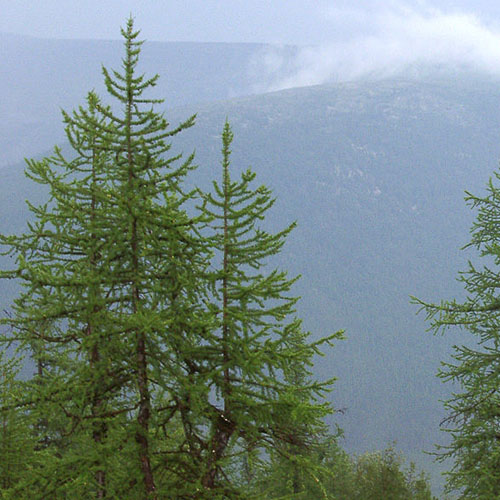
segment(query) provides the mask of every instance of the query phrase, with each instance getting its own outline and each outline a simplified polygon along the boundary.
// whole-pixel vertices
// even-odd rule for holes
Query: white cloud
[[[259,70],[263,75],[269,90],[311,85],[334,81],[354,80],[365,77],[385,77],[403,73],[410,68],[432,65],[470,68],[500,75],[500,34],[484,24],[475,15],[464,13],[446,13],[439,10],[423,7],[418,10],[393,1],[387,9],[329,9],[325,14],[331,23],[332,41],[319,46],[302,48],[290,60],[280,49],[267,53],[260,61]]]

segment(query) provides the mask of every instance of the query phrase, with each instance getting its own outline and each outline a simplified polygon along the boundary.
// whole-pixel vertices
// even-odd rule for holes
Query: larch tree
[[[102,125],[102,119],[97,118],[98,98],[91,92],[88,97],[88,109],[81,108],[71,116],[64,113],[67,137],[76,154],[73,159],[67,161],[57,147],[52,157],[38,161],[28,160],[27,175],[33,180],[49,188],[49,202],[39,207],[29,206],[35,218],[25,235],[2,238],[2,243],[8,246],[8,252],[17,257],[17,268],[10,272],[3,273],[3,277],[18,279],[23,287],[22,294],[15,300],[14,316],[6,320],[13,328],[13,334],[8,340],[17,342],[20,348],[30,352],[37,367],[36,377],[26,384],[26,396],[19,403],[30,411],[36,419],[40,443],[38,449],[46,458],[35,482],[22,488],[38,488],[41,494],[57,497],[67,491],[89,494],[81,485],[96,482],[96,499],[106,495],[105,475],[101,457],[107,455],[100,449],[105,433],[104,415],[96,415],[105,398],[109,400],[120,391],[112,365],[99,364],[101,345],[114,346],[112,335],[104,343],[103,332],[108,326],[102,317],[102,299],[99,292],[106,288],[98,268],[101,263],[96,262],[97,241],[106,241],[107,234],[102,215],[110,213],[109,202],[97,203],[98,188],[103,201],[101,181],[108,154],[101,138],[97,138],[97,127],[87,127],[93,121]],[[85,435],[93,435],[94,446],[86,446]],[[79,478],[83,481],[76,480],[74,462],[80,462]],[[93,326],[100,323],[100,332]],[[103,262],[109,257],[102,254]]]
[[[57,147],[52,157],[28,162],[27,176],[49,188],[50,198],[46,205],[30,207],[35,220],[23,236],[2,237],[1,242],[18,261],[15,270],[1,273],[3,278],[18,279],[23,287],[12,318],[2,320],[14,329],[9,339],[27,349],[35,345],[54,360],[54,366],[31,384],[31,389],[24,401],[20,401],[43,421],[62,414],[62,431],[68,446],[63,452],[55,451],[38,475],[38,487],[44,497],[61,498],[68,494],[81,498],[159,498],[168,494],[156,485],[153,468],[152,419],[165,425],[176,414],[169,405],[174,387],[183,383],[177,371],[176,356],[203,323],[204,313],[195,314],[203,288],[198,278],[205,261],[204,250],[192,229],[196,222],[181,207],[193,194],[182,192],[181,180],[192,167],[192,157],[168,156],[170,137],[193,125],[194,117],[174,129],[169,129],[166,119],[152,108],[162,101],[145,98],[144,92],[154,86],[158,76],[148,79],[136,73],[141,43],[130,18],[123,32],[125,51],[121,72],[102,69],[109,94],[119,101],[121,115],[101,103],[95,93],[89,93],[87,106],[72,114],[64,114],[67,136],[75,155],[69,161]],[[51,325],[46,332],[38,328],[43,322]]]
[[[468,297],[462,303],[455,300],[444,301],[439,304],[430,304],[418,299],[414,299],[426,312],[433,331],[437,333],[456,327],[466,330],[475,338],[474,342],[455,347],[452,361],[443,363],[438,375],[444,382],[452,382],[460,388],[445,404],[448,415],[443,423],[444,429],[450,436],[450,444],[438,448],[440,460],[451,459],[455,462],[448,476],[448,490],[461,492],[461,498],[480,499],[484,500],[500,497],[500,274],[500,190],[490,178],[486,196],[480,197],[467,193],[466,200],[478,213],[471,230],[471,241],[466,247],[475,248],[485,263],[480,266],[470,261],[466,271],[459,275]],[[500,172],[494,172],[496,181],[500,181]]]
[[[216,397],[210,405],[211,417],[205,425],[206,437],[198,436],[205,446],[201,482],[206,489],[213,490],[224,487],[227,469],[232,457],[249,453],[266,460],[277,448],[286,449],[285,444],[308,447],[311,436],[323,429],[323,417],[332,411],[330,405],[322,402],[333,381],[320,382],[302,380],[296,386],[289,375],[293,367],[310,365],[313,356],[320,353],[320,346],[340,337],[340,331],[317,342],[306,342],[308,335],[302,332],[301,321],[295,316],[295,305],[298,299],[290,293],[296,278],[289,278],[286,272],[269,268],[269,259],[280,252],[294,224],[275,234],[270,233],[261,227],[267,212],[275,202],[269,189],[264,186],[251,187],[256,175],[250,170],[245,171],[237,181],[231,179],[230,158],[233,134],[227,121],[222,134],[222,180],[213,182],[213,193],[206,194],[203,210],[212,220],[213,246],[216,250],[212,267],[213,297],[208,307],[216,319],[216,328],[210,341],[213,354],[209,361],[213,368],[213,374],[209,382]]]

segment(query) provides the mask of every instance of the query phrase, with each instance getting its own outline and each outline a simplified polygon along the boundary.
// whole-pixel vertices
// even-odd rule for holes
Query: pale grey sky
[[[500,29],[500,2],[495,0],[375,0],[0,0],[0,31],[54,38],[119,38],[119,27],[130,12],[134,15],[144,38],[151,40],[178,41],[266,42],[296,44],[324,44],[360,33],[370,33],[372,16],[385,13],[410,11],[429,16],[434,12],[444,14],[462,13],[477,17],[478,21],[487,27]]]
[[[302,46],[292,64],[284,59],[279,49],[268,49],[254,66],[266,83],[266,91],[291,87],[318,84],[334,80],[350,80],[362,77],[388,76],[426,65],[463,67],[500,76],[500,1],[494,0],[0,0],[0,32],[6,32],[52,38],[120,39],[119,29],[131,13],[136,18],[136,27],[141,30],[141,38],[152,41],[266,42],[276,44],[290,44]],[[288,67],[285,78],[282,68]]]

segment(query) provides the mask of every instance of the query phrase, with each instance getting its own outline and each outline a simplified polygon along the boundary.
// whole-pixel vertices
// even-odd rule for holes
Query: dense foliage
[[[258,227],[274,201],[265,187],[251,189],[254,174],[247,172],[239,183],[230,181],[229,169],[230,128],[226,125],[223,135],[223,184],[215,183],[216,195],[201,195],[197,214],[189,216],[185,208],[199,193],[183,191],[182,181],[192,166],[192,155],[183,161],[180,156],[166,157],[171,146],[166,140],[192,125],[194,117],[170,131],[164,117],[153,110],[158,102],[142,95],[157,82],[136,73],[141,43],[130,19],[123,33],[126,48],[121,72],[103,70],[107,90],[118,102],[119,112],[103,103],[92,91],[87,98],[87,106],[64,116],[66,132],[75,156],[68,160],[57,147],[51,157],[28,162],[27,176],[50,190],[48,203],[30,206],[35,220],[24,235],[1,237],[7,254],[16,258],[16,267],[1,277],[19,280],[23,288],[11,314],[1,321],[12,329],[1,340],[33,358],[38,370],[31,380],[16,382],[15,371],[8,363],[4,365],[2,408],[4,431],[2,462],[3,492],[9,498],[209,498],[246,496],[233,469],[235,458],[253,455],[256,469],[267,463],[271,448],[282,442],[299,442],[307,448],[308,438],[332,409],[321,400],[331,384],[305,381],[299,388],[302,403],[291,410],[293,400],[282,397],[291,390],[285,373],[291,363],[310,364],[321,343],[328,343],[339,334],[309,344],[293,309],[296,299],[288,294],[293,283],[283,271],[266,271],[264,259],[279,252],[291,227],[273,236]],[[306,420],[308,435],[300,424]],[[24,471],[19,464],[30,464]]]
[[[296,467],[297,461],[273,461],[260,477],[256,479],[258,498],[273,499],[283,498],[305,500],[313,499],[350,500],[435,500],[430,490],[428,478],[422,473],[417,473],[414,464],[405,464],[403,457],[395,451],[393,447],[389,447],[381,452],[370,452],[357,456],[350,456],[331,439],[326,439],[320,443],[310,452],[317,467],[313,472]]]

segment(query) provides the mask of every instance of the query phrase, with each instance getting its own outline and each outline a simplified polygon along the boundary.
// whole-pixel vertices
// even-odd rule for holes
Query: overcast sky
[[[415,63],[445,64],[449,63],[468,66],[500,75],[500,2],[495,0],[347,0],[0,0],[0,31],[41,37],[62,38],[118,39],[119,28],[131,12],[144,39],[163,41],[266,42],[281,44],[296,44],[304,46],[295,63],[295,70],[289,79],[276,82],[274,88],[321,83],[330,79],[351,79],[375,73],[390,73]],[[263,61],[263,70],[272,74],[281,64],[280,55],[271,51]]]
[[[177,41],[266,42],[297,44],[324,44],[347,36],[372,31],[372,15],[404,14],[404,10],[426,16],[462,13],[474,17],[487,28],[500,27],[500,2],[496,0],[435,0],[431,1],[378,0],[0,0],[0,31],[45,37],[82,38],[119,38],[118,28],[130,12],[135,16],[145,38],[150,40]]]

